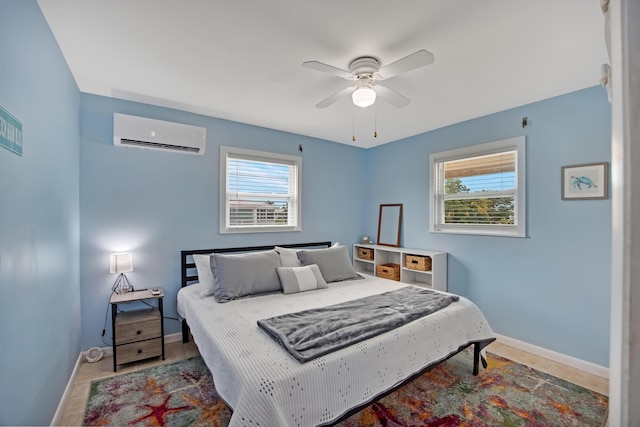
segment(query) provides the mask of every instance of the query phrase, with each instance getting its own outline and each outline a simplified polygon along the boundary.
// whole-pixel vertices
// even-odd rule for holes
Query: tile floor
[[[165,362],[157,358],[119,366],[117,374],[113,372],[113,361],[111,355],[95,363],[89,363],[83,362],[79,367],[69,400],[63,410],[59,425],[66,426],[80,426],[83,420],[84,410],[88,396],[90,382],[95,379],[103,378],[152,366],[163,363],[167,363],[200,355],[198,350],[192,341],[186,344],[179,342],[167,343],[165,349]],[[574,383],[602,394],[608,395],[608,379],[597,376],[517,349],[494,341],[488,348],[488,351],[501,356]]]

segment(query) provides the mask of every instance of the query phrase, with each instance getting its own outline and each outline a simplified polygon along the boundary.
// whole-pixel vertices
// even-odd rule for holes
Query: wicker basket
[[[374,258],[374,253],[373,249],[359,247],[358,250],[358,257],[359,259],[368,260],[373,260]]]
[[[376,269],[376,276],[396,281],[400,281],[400,265],[391,263],[392,264],[386,264],[378,265]]]
[[[405,264],[406,268],[419,271],[430,271],[432,268],[432,262],[431,257],[427,256],[422,256],[406,255],[405,260]]]

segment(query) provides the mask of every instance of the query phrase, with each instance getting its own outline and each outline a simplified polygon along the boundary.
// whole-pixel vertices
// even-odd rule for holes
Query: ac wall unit
[[[146,118],[118,113],[114,113],[114,145],[119,146],[144,148],[156,150],[179,152],[200,155],[204,154],[206,142],[206,128]]]

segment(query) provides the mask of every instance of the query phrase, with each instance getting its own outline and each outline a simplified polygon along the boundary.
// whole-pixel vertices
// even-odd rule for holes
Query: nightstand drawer
[[[117,316],[115,324],[116,340],[116,345],[135,342],[155,338],[159,338],[161,334],[160,312],[156,309],[140,310],[121,313]]]
[[[150,340],[121,345],[117,347],[118,364],[127,363],[148,358],[162,355],[162,342],[160,338]]]

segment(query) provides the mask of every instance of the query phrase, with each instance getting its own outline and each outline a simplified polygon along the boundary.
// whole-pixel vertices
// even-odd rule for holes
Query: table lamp
[[[110,255],[110,273],[114,273],[119,274],[112,288],[112,291],[118,294],[122,294],[135,290],[124,273],[133,271],[132,254],[130,253],[116,253]]]

